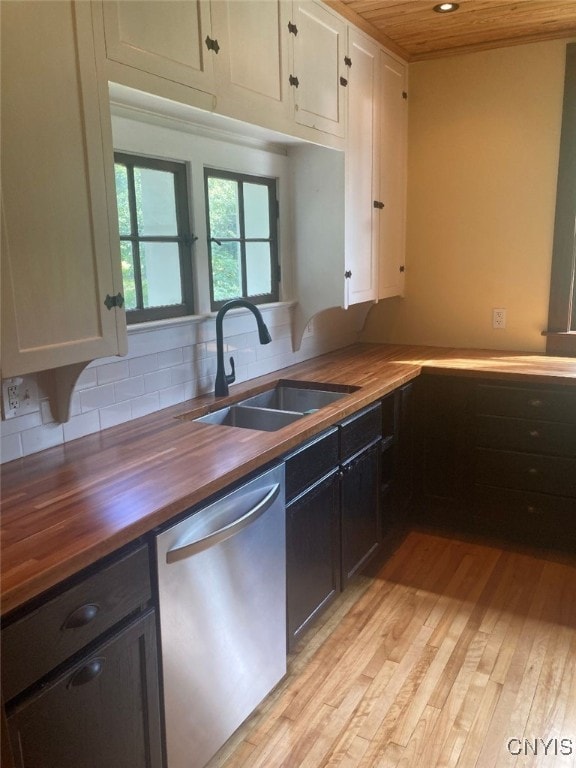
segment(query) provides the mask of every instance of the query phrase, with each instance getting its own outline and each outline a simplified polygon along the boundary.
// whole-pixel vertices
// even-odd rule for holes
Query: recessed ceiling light
[[[433,10],[438,13],[449,13],[458,10],[460,4],[450,2],[446,2],[437,5],[433,7]]]

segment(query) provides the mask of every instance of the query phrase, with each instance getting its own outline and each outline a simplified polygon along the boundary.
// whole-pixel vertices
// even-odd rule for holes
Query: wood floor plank
[[[378,572],[355,581],[302,641],[289,659],[289,674],[210,763],[208,768],[539,768],[576,768],[576,558],[559,561],[525,552],[413,531]]]

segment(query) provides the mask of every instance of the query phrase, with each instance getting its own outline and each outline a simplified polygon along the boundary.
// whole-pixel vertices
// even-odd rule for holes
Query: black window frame
[[[547,354],[576,357],[576,95],[576,42],[566,46],[566,59],[562,121],[557,188],[556,211],[554,233],[548,324],[546,335],[546,350]]]
[[[192,245],[195,239],[191,231],[187,168],[185,163],[148,157],[122,152],[114,152],[114,163],[127,167],[128,185],[128,193],[131,231],[129,235],[120,233],[120,242],[131,242],[133,250],[135,285],[138,305],[136,309],[126,310],[127,324],[134,324],[184,316],[193,314],[194,308],[192,258]],[[136,208],[136,198],[134,180],[134,168],[141,168],[171,172],[174,178],[174,193],[177,229],[177,234],[173,236],[142,236],[138,234],[138,224]],[[146,242],[176,242],[178,245],[182,299],[181,303],[151,307],[143,307],[140,256],[139,252],[140,244]]]
[[[277,182],[275,178],[223,170],[210,167],[204,167],[204,181],[208,250],[210,303],[212,311],[217,311],[228,301],[234,298],[240,298],[247,299],[255,304],[261,304],[279,301],[279,288],[281,276],[278,247],[278,217]],[[213,238],[210,226],[210,213],[208,188],[209,178],[215,178],[235,180],[239,186],[239,216],[240,238]],[[240,248],[242,291],[241,295],[216,301],[214,297],[214,288],[212,254],[212,242],[219,244],[223,242],[239,242]],[[270,238],[245,238],[245,231],[243,189],[243,183],[260,184],[268,188],[269,228]],[[271,293],[252,295],[247,292],[246,252],[245,245],[250,242],[270,242]]]

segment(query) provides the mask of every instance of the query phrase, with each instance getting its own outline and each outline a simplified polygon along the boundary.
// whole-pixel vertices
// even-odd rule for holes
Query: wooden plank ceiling
[[[436,13],[432,8],[441,0],[327,0],[330,4],[346,17],[355,22],[407,61],[415,61],[455,54],[557,38],[576,37],[576,0],[517,0],[511,1],[491,0],[459,0],[459,9],[451,13]]]

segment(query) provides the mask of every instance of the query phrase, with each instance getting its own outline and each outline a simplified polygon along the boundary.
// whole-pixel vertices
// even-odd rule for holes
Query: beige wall
[[[540,331],[546,328],[566,41],[551,41],[417,63],[410,66],[407,264],[405,298],[382,301],[370,311],[362,340],[472,347],[544,352],[545,343]],[[492,329],[492,308],[507,309],[507,329]]]

